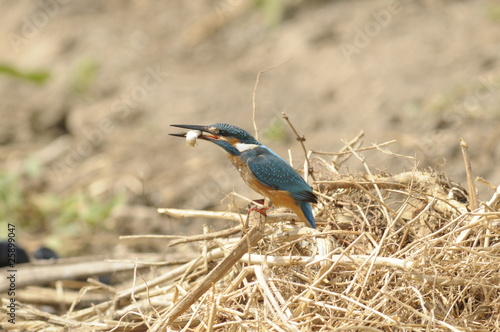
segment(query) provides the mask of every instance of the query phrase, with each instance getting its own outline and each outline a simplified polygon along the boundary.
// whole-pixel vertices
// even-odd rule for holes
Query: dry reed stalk
[[[157,321],[153,326],[151,331],[159,331],[166,325],[172,324],[175,319],[185,311],[202,295],[214,284],[224,276],[234,265],[239,259],[246,252],[257,242],[263,237],[262,231],[264,222],[264,218],[259,212],[253,211],[249,215],[249,223],[251,227],[247,234],[243,237],[229,254],[201,281],[194,287],[178,302],[168,311],[166,315]]]
[[[78,296],[66,290],[63,282],[51,289],[51,294],[67,294],[63,302],[73,306],[67,311],[51,315],[20,303],[18,314],[21,328],[29,330],[85,329],[99,331],[172,331],[176,330],[251,331],[258,330],[291,331],[329,330],[348,331],[428,330],[443,331],[492,331],[500,327],[500,250],[500,185],[487,202],[478,203],[478,209],[469,213],[465,190],[442,175],[432,171],[410,171],[391,176],[376,174],[371,170],[354,141],[345,143],[346,156],[358,161],[366,172],[355,176],[339,176],[334,165],[313,154],[307,153],[315,168],[315,190],[320,200],[314,209],[320,229],[315,231],[289,223],[295,216],[285,213],[271,213],[266,220],[268,224],[261,234],[251,237],[252,229],[244,235],[253,239],[240,238],[240,228],[188,237],[170,236],[162,238],[180,242],[203,241],[201,252],[182,266],[168,267],[157,278],[143,277],[136,263],[136,272],[128,285],[110,288],[94,283],[81,289]],[[162,212],[181,217],[224,218],[240,222],[242,216],[237,213],[163,209]],[[93,306],[78,308],[94,295],[93,287],[98,287],[103,298],[95,297]],[[35,305],[38,298],[23,297]],[[148,266],[145,258],[134,260]],[[212,249],[215,242],[221,247]],[[134,258],[125,263],[130,266]],[[1,310],[5,311],[5,298]]]

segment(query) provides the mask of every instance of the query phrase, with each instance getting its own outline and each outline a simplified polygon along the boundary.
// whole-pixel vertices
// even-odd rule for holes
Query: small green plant
[[[0,173],[0,219],[3,220],[12,220],[12,216],[16,214],[16,211],[22,210],[23,202],[23,193],[21,188],[20,181],[19,177],[14,173]]]
[[[44,84],[50,77],[50,73],[45,70],[23,71],[18,69],[11,65],[3,63],[0,63],[0,74],[20,79],[29,81],[33,83],[40,84]]]
[[[286,142],[288,139],[288,133],[284,124],[279,118],[274,118],[267,127],[262,130],[262,140],[266,142]]]
[[[58,195],[40,190],[33,189],[30,183],[37,182],[44,174],[39,164],[32,160],[26,162],[20,171],[0,172],[0,220],[14,223],[24,230],[30,232],[50,232],[56,230],[60,233],[78,234],[82,232],[86,232],[105,227],[104,222],[115,208],[123,204],[125,196],[120,194],[112,197],[103,199],[98,197],[94,197],[83,191],[76,192],[69,195]]]
[[[74,70],[71,86],[72,90],[76,93],[80,94],[84,94],[88,92],[94,84],[98,73],[99,67],[98,62],[93,59],[89,58],[83,58],[78,61]]]
[[[490,4],[488,10],[488,14],[490,18],[491,19],[495,22],[500,22],[500,5],[492,4]]]
[[[255,0],[255,6],[263,12],[266,18],[268,26],[274,27],[280,25],[283,20],[285,7],[281,0]]]

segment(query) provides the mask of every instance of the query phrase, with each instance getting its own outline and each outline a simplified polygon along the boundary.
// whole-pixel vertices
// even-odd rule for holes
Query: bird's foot
[[[249,213],[250,211],[254,211],[258,212],[264,216],[267,216],[267,209],[268,211],[269,207],[264,206],[265,200],[263,199],[259,199],[251,202],[248,206]]]
[[[249,210],[249,212],[254,211],[258,212],[262,215],[266,217],[267,217],[267,210],[269,210],[269,208],[267,207],[262,208],[254,207]]]

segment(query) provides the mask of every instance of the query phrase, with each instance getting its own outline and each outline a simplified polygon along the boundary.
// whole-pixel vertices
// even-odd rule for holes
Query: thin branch
[[[465,166],[467,180],[469,193],[469,205],[471,210],[473,211],[477,209],[479,205],[477,200],[476,191],[472,174],[472,169],[468,151],[468,146],[466,142],[461,137],[459,141],[461,147],[463,158]]]
[[[292,130],[296,136],[296,140],[299,141],[302,147],[304,154],[307,166],[307,170],[308,172],[311,176],[314,181],[316,180],[315,175],[314,177],[313,171],[304,142],[307,139],[303,136],[300,136],[299,134],[291,122],[288,116],[285,112],[281,112],[282,116],[287,122]]]
[[[248,252],[249,246],[255,245],[263,236],[262,230],[264,225],[265,217],[256,211],[251,211],[249,215],[251,228],[245,236],[238,243],[225,258],[198,283],[169,310],[163,318],[157,320],[150,330],[154,332],[159,331],[163,331],[165,327],[170,325],[196,301],[214,284],[226,275],[230,269],[234,266],[244,254]]]
[[[189,236],[185,236],[179,239],[171,241],[168,245],[170,247],[177,245],[182,244],[193,242],[202,241],[212,240],[218,238],[227,237],[233,235],[242,231],[242,226],[238,224],[238,226],[220,231],[205,234]]]
[[[272,70],[276,69],[282,66],[288,62],[289,60],[287,59],[282,63],[278,65],[270,67],[260,71],[257,75],[253,91],[252,100],[252,120],[255,133],[255,139],[258,140],[258,130],[256,122],[256,92],[259,82],[261,74],[265,73]]]
[[[389,141],[378,144],[374,144],[368,147],[353,149],[356,152],[360,152],[370,150],[378,149],[381,147],[396,143],[398,141],[394,140]],[[313,150],[311,151],[315,154],[322,155],[331,155],[335,156],[340,155],[349,154],[352,152],[344,147],[338,152],[329,152]],[[348,142],[351,144],[352,140],[351,142]]]

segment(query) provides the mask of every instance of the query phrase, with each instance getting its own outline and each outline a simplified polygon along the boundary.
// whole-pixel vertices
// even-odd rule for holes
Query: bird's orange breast
[[[303,220],[308,221],[297,202],[292,196],[289,192],[275,189],[266,186],[261,183],[252,173],[249,169],[247,165],[237,156],[229,155],[229,158],[233,164],[238,170],[241,176],[248,186],[258,193],[268,198],[275,206],[289,208]]]

